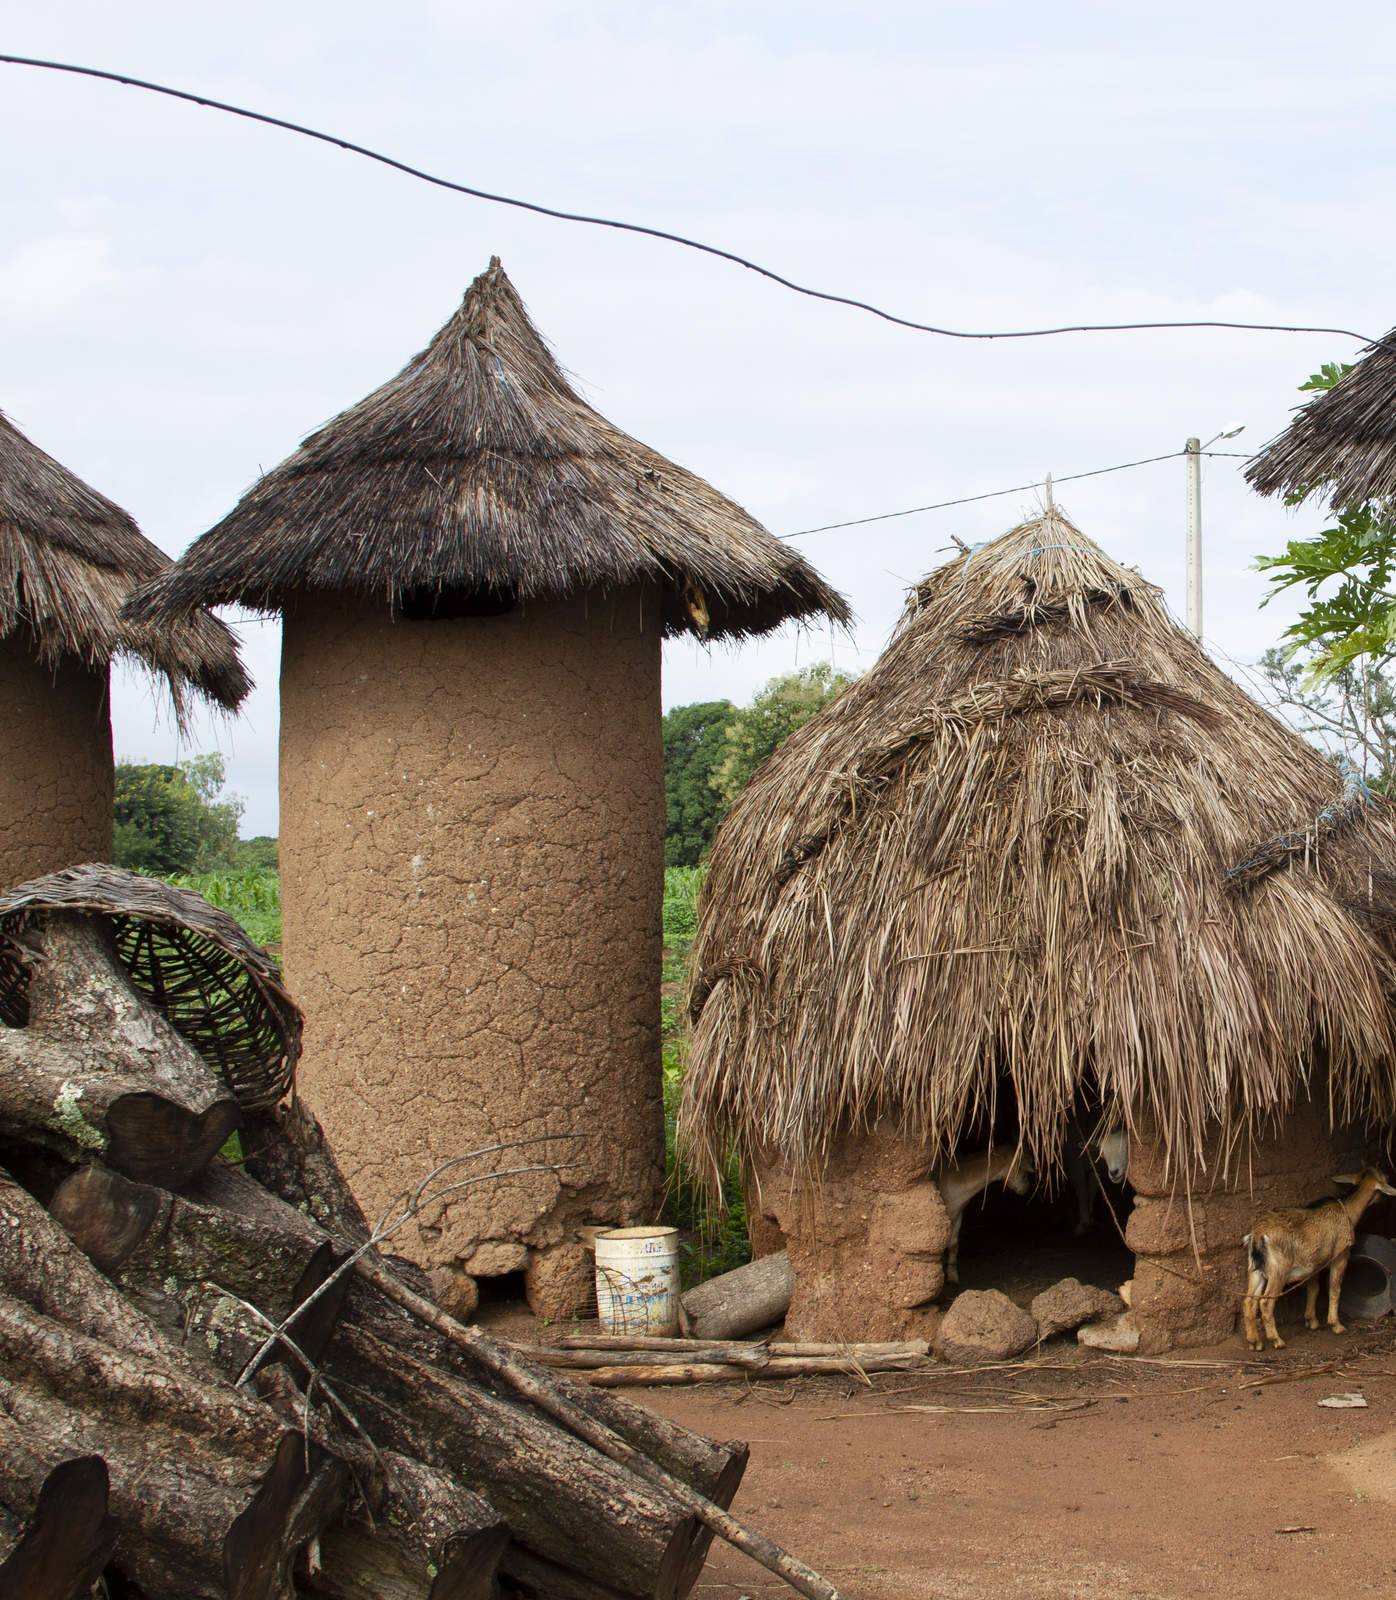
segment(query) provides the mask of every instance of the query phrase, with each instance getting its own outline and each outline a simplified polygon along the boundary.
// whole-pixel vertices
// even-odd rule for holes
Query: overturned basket
[[[89,913],[107,918],[120,960],[132,983],[221,1076],[245,1111],[273,1106],[291,1087],[301,1047],[302,1017],[281,980],[275,959],[249,939],[238,922],[196,893],[104,864],[84,864],[35,879],[0,895],[0,1022],[13,1027],[27,1023],[31,954],[24,941],[25,926],[38,914],[53,911]]]

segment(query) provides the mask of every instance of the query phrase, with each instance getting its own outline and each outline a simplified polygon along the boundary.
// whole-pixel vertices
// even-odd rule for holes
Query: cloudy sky
[[[0,15],[0,49],[127,71],[321,127],[478,186],[688,233],[738,250],[793,277],[953,327],[1008,328],[1066,322],[1214,317],[1339,325],[1375,334],[1391,325],[1394,10],[1380,4],[1132,7],[1111,3],[844,4],[690,0],[685,4],[263,3],[201,7],[150,0],[10,0]],[[1194,331],[978,344],[930,338],[792,295],[741,270],[655,241],[549,221],[430,189],[329,147],[126,89],[0,65],[0,137],[8,154],[0,219],[0,405],[34,440],[133,513],[151,538],[176,555],[305,434],[397,370],[451,313],[467,283],[497,252],[582,392],[609,418],[741,501],[777,534],[1155,455],[1244,422],[1238,446],[1258,447],[1281,428],[1304,375],[1355,347],[1332,336]],[[837,663],[868,665],[883,645],[909,581],[943,560],[951,539],[990,539],[1035,506],[1024,495],[802,539],[800,546],[856,607],[856,636],[831,642]],[[1251,562],[1313,524],[1246,493],[1233,461],[1206,464],[1206,640],[1222,661],[1251,662],[1285,625]],[[1184,468],[1173,461],[1063,487],[1058,502],[1121,560],[1139,565],[1183,611]],[[221,748],[247,806],[244,833],[276,831],[276,626],[239,626],[258,689],[236,723],[203,722],[185,750]],[[830,637],[790,632],[738,651],[668,647],[665,703],[748,694],[771,674],[830,654]],[[118,753],[165,760],[178,752],[172,728],[142,683],[122,681],[115,701]]]

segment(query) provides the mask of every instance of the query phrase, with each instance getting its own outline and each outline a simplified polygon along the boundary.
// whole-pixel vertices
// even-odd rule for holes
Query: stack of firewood
[[[294,1101],[250,1111],[190,1039],[189,1021],[139,986],[110,916],[48,906],[31,894],[23,922],[0,923],[11,967],[24,966],[23,999],[0,1029],[0,1595],[69,1600],[94,1592],[153,1600],[274,1600],[302,1593],[372,1600],[457,1600],[504,1591],[567,1600],[684,1595],[694,1583],[715,1530],[811,1595],[832,1595],[827,1584],[727,1512],[745,1468],[746,1446],[716,1443],[534,1362],[443,1314],[415,1269],[383,1252],[350,1194],[313,1118]],[[243,1159],[223,1150],[237,1128]]]

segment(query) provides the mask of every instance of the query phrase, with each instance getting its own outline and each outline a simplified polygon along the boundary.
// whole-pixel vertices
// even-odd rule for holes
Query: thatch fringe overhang
[[[159,626],[122,619],[121,608],[133,586],[157,578],[171,567],[169,558],[141,534],[133,519],[36,446],[0,412],[0,638],[22,629],[40,660],[51,666],[67,655],[94,667],[105,667],[115,655],[128,656],[167,681],[181,725],[190,688],[223,709],[234,710],[251,688],[231,633],[221,622],[196,607],[185,617]]]
[[[791,618],[821,615],[846,624],[848,607],[807,562],[709,484],[620,431],[577,396],[531,321],[497,258],[470,287],[459,310],[399,375],[308,438],[296,453],[258,481],[225,519],[195,542],[172,572],[142,591],[129,613],[147,622],[182,615],[197,605],[234,601],[271,613],[302,591],[351,591],[385,599],[463,589],[528,598],[645,582],[656,584],[663,630],[726,638],[761,633]]]
[[[1327,503],[1340,507],[1396,498],[1396,333],[1394,329],[1381,343],[1369,346],[1350,372],[1333,388],[1320,392],[1298,411],[1291,425],[1246,466],[1247,482],[1261,494],[1295,496],[1318,490]]]
[[[1331,763],[1247,696],[1167,615],[1158,591],[1053,512],[940,569],[918,587],[882,659],[760,768],[715,837],[694,946],[693,1027],[681,1133],[700,1170],[715,1174],[733,1144],[749,1159],[774,1149],[813,1172],[842,1131],[889,1118],[934,1154],[989,1137],[1017,1137],[1042,1167],[1056,1163],[1072,1107],[1083,1102],[1133,1130],[1156,1129],[1177,1172],[1193,1172],[1218,1128],[1224,1142],[1275,1123],[1300,1096],[1327,1093],[1338,1118],[1390,1117],[1396,1100],[1391,920],[1382,909],[1396,866],[1396,821],[1390,801],[1365,796],[1357,816]],[[1242,890],[1228,873],[1260,855]]]

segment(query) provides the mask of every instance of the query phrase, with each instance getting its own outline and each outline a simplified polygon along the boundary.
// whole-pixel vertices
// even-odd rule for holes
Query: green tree
[[[724,734],[724,750],[711,779],[725,812],[764,760],[793,732],[830,703],[854,681],[853,675],[836,670],[829,661],[820,663],[772,678],[755,696],[750,706],[738,711]]]
[[[1396,651],[1396,593],[1390,588],[1396,563],[1396,506],[1366,502],[1333,508],[1333,525],[1305,538],[1291,540],[1280,555],[1259,558],[1256,565],[1270,575],[1271,597],[1291,589],[1303,589],[1308,603],[1285,635],[1287,656],[1301,664],[1310,685],[1330,679],[1350,668],[1362,673],[1381,672]],[[1331,389],[1352,369],[1347,365],[1329,362],[1301,386],[1301,393]],[[1323,493],[1324,484],[1316,483],[1286,498],[1289,505],[1300,505]]]
[[[712,782],[713,774],[725,751],[725,733],[738,713],[730,701],[722,700],[674,707],[663,719],[663,738],[666,814],[665,867],[696,866],[702,858],[725,807]]]
[[[204,872],[235,864],[238,825],[244,805],[240,797],[222,795],[225,773],[223,757],[215,753],[192,758],[177,765],[119,762],[116,769],[113,856],[117,865],[162,876]]]

